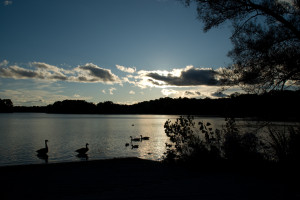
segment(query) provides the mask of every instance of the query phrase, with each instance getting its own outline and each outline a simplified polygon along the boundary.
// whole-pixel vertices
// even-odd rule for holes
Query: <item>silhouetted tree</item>
[[[65,100],[63,101],[58,101],[51,105],[48,105],[47,108],[48,112],[51,113],[74,113],[79,114],[92,113],[96,113],[96,106],[92,103],[87,102],[83,100]]]
[[[204,31],[207,31],[214,27],[217,27],[230,21],[233,27],[233,33],[231,38],[234,48],[229,52],[229,56],[233,59],[233,64],[221,73],[221,79],[224,85],[234,85],[239,84],[245,91],[258,93],[278,89],[284,89],[287,85],[300,86],[300,0],[291,0],[287,1],[281,0],[226,0],[183,0],[188,6],[192,1],[197,4],[198,17],[204,24]]]
[[[9,99],[0,99],[0,112],[12,112],[13,110],[13,104],[11,100]]]

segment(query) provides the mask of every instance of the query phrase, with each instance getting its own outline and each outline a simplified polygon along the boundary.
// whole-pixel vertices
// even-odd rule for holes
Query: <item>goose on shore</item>
[[[141,141],[141,139],[139,138],[134,138],[131,136],[130,135],[131,141]]]
[[[38,154],[39,155],[44,155],[48,153],[48,148],[47,144],[48,140],[45,140],[45,148],[42,148],[36,151]]]
[[[143,140],[149,140],[151,138],[146,136],[144,138],[141,134],[140,136],[142,141]]]
[[[78,149],[74,152],[78,152],[80,154],[87,154],[85,153],[89,150],[88,147],[88,145],[90,144],[86,143],[86,146],[87,147]]]

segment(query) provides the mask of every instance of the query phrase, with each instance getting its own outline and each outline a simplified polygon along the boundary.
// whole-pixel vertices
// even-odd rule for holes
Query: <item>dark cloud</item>
[[[192,96],[196,94],[195,93],[190,91],[185,91],[184,95],[188,96]]]
[[[48,77],[50,78],[48,79],[53,80],[57,80],[64,81],[68,80],[68,77],[67,77],[63,75],[53,75]]]
[[[201,85],[214,86],[218,84],[218,82],[214,76],[218,73],[210,69],[198,69],[193,67],[189,67],[184,70],[182,70],[180,76],[175,76],[170,73],[166,76],[161,75],[157,73],[151,72],[153,73],[148,73],[146,76],[156,80],[163,81],[168,85],[179,86],[197,86]]]
[[[19,66],[11,66],[7,68],[0,68],[0,77],[7,78],[25,79],[28,78],[43,78],[43,76],[39,73],[35,71],[30,70],[18,67]]]
[[[148,81],[157,86],[163,86],[164,84],[158,82],[152,79],[149,79]]]
[[[229,96],[221,92],[216,91],[218,92],[211,93],[211,96],[220,98]]]
[[[185,91],[184,94],[186,96],[199,96],[202,94],[198,91]]]
[[[44,63],[38,62],[34,62],[29,65],[37,69],[31,70],[17,66],[1,67],[0,65],[0,77],[4,78],[27,79],[38,79],[59,81],[82,82],[92,82],[115,83],[121,83],[120,79],[109,70],[101,68],[96,65],[89,63],[83,66],[80,66],[72,70],[67,70],[51,65]],[[67,74],[71,74],[74,76],[67,76]]]
[[[118,77],[111,72],[110,70],[101,68],[96,65],[89,63],[83,66],[80,66],[76,69],[82,70],[88,72],[88,75],[94,78],[92,78],[92,79],[84,77],[86,80],[93,81],[113,82],[118,80]],[[82,78],[81,80],[83,80]]]

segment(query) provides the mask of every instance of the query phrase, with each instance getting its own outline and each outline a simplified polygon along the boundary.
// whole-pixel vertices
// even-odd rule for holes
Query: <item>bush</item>
[[[271,154],[271,159],[273,159],[279,162],[295,162],[299,163],[300,161],[300,127],[294,127],[290,126],[289,128],[288,126],[287,132],[285,129],[280,131],[270,127],[268,127],[268,134],[270,138],[268,145],[271,150],[272,156]]]
[[[262,155],[258,151],[259,141],[255,134],[249,133],[241,134],[239,130],[236,128],[236,124],[234,118],[225,119],[226,123],[221,130],[217,129],[213,130],[211,127],[211,123],[198,122],[197,127],[196,127],[193,116],[189,116],[185,117],[181,116],[173,123],[169,120],[166,121],[164,126],[165,132],[175,146],[173,149],[167,149],[165,161],[172,161],[195,162],[227,160],[235,161],[256,160],[263,159]]]

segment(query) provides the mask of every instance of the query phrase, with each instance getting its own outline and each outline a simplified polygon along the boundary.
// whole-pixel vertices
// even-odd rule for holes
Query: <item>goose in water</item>
[[[143,140],[149,140],[151,138],[146,136],[144,138],[141,134],[140,136],[142,141]]]
[[[138,138],[134,138],[131,136],[130,135],[131,141],[140,141],[142,139]]]
[[[85,153],[89,150],[88,147],[88,145],[90,144],[86,143],[86,146],[87,147],[78,149],[74,152],[78,152],[80,154],[87,154]]]
[[[137,148],[140,146],[138,145],[131,145],[132,147],[132,149]]]
[[[44,155],[48,153],[48,148],[47,144],[48,140],[45,140],[45,148],[42,148],[36,151],[38,154],[39,155]]]

